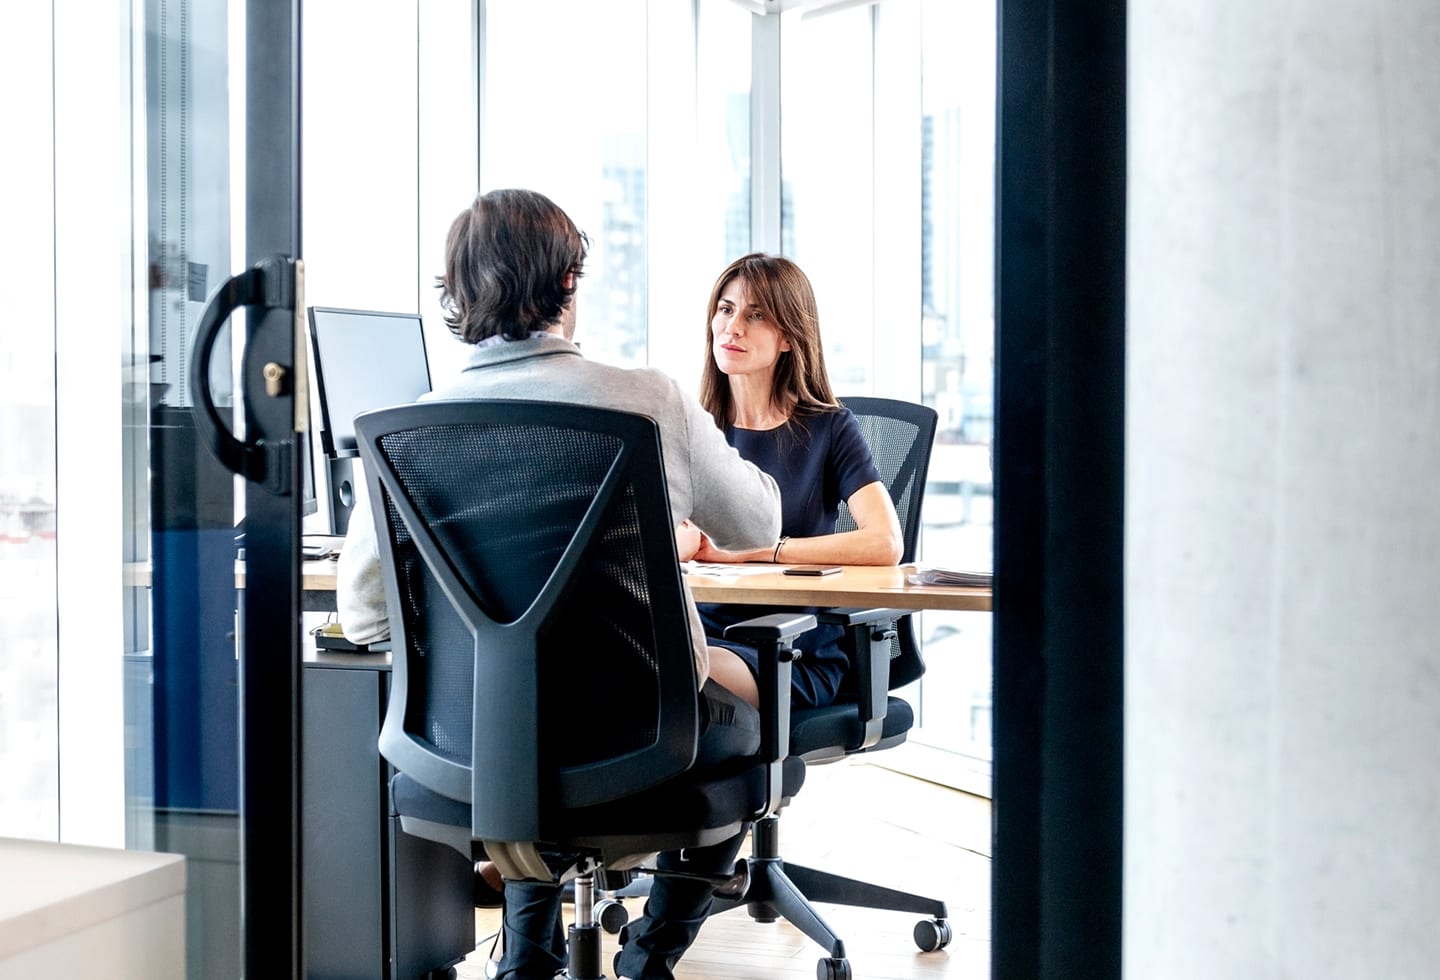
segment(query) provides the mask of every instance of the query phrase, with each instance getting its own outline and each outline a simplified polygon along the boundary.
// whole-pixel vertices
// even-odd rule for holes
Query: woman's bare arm
[[[716,562],[776,561],[782,564],[815,564],[894,565],[899,561],[903,550],[903,541],[898,519],[888,493],[882,483],[876,481],[857,490],[846,502],[857,525],[856,530],[805,538],[792,537],[786,539],[776,555],[774,547],[742,552],[728,552],[717,549],[702,535],[695,560]]]

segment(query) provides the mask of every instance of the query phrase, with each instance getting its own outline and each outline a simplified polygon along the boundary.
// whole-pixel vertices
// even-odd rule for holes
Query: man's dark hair
[[[447,237],[444,274],[436,278],[447,325],[461,339],[473,345],[497,334],[517,341],[556,324],[575,290],[575,282],[566,285],[567,274],[581,277],[589,241],[561,209],[541,193],[520,189],[501,189],[484,194],[454,220]]]

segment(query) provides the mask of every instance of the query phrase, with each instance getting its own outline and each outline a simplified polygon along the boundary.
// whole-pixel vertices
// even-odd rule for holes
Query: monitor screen
[[[410,403],[432,390],[420,315],[402,314],[316,307],[308,308],[320,413],[322,450],[332,459],[358,456],[353,421],[356,415],[366,411]]]

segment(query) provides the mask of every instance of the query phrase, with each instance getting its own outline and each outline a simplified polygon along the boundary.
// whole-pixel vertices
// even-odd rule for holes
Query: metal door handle
[[[196,326],[190,366],[190,384],[196,430],[205,444],[225,468],[282,495],[290,493],[287,468],[278,453],[280,447],[258,437],[251,441],[243,441],[237,438],[214,404],[210,382],[210,362],[221,328],[235,311],[243,307],[278,308],[294,311],[296,302],[296,264],[286,256],[271,256],[228,280],[211,296]],[[273,397],[284,392],[287,369],[280,364],[268,364],[266,368],[267,393]]]

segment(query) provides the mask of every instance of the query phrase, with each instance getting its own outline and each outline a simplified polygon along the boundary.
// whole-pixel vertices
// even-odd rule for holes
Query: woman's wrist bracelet
[[[778,563],[780,552],[783,546],[788,540],[788,536],[782,536],[778,541],[772,556],[772,563]]]

